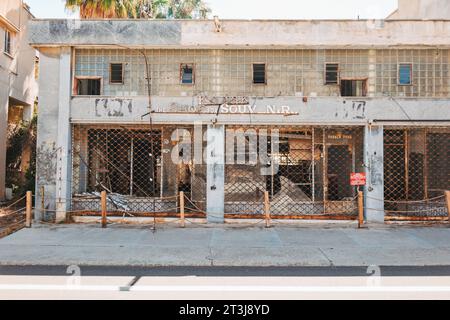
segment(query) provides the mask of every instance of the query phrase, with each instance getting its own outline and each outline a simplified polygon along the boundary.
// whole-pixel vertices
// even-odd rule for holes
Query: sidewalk
[[[366,266],[370,265],[389,266],[450,266],[450,229],[445,226],[425,227],[388,226],[374,229],[357,229],[352,225],[277,226],[270,229],[259,227],[189,227],[185,229],[170,227],[160,227],[154,234],[148,227],[126,226],[111,226],[103,230],[97,225],[64,225],[60,226],[36,226],[31,229],[25,229],[0,240],[0,265],[80,265],[105,266]]]

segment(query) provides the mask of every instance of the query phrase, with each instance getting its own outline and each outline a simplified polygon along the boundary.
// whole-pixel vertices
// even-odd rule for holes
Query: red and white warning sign
[[[367,181],[365,173],[352,173],[350,179],[351,185],[354,186],[365,186]]]

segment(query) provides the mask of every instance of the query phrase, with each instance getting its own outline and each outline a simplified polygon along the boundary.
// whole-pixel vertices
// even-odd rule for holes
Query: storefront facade
[[[38,144],[38,187],[46,190],[46,211],[39,214],[39,219],[63,221],[74,211],[87,214],[98,212],[98,191],[110,193],[109,211],[118,215],[172,217],[178,215],[180,191],[186,195],[188,215],[218,224],[228,219],[258,219],[265,213],[264,197],[268,194],[273,219],[351,220],[357,217],[357,188],[350,184],[351,173],[365,173],[365,216],[368,222],[383,222],[390,217],[446,217],[443,192],[449,189],[450,93],[450,53],[448,41],[450,22],[444,21],[223,21],[223,29],[217,30],[213,21],[68,21],[38,20],[31,23],[31,43],[41,51],[41,87]],[[415,30],[415,37],[404,37],[405,30]]]

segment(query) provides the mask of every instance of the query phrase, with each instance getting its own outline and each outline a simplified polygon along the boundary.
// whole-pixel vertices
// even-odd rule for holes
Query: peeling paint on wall
[[[127,116],[132,114],[133,108],[132,99],[122,99],[118,98],[110,99],[107,98],[103,99],[95,99],[95,113],[96,117],[122,117]]]
[[[37,181],[38,185],[50,185],[56,183],[56,164],[57,156],[56,147],[55,143],[49,144],[48,142],[37,147],[37,162],[38,168],[37,172],[40,172],[37,176]]]
[[[340,107],[336,107],[335,118],[348,119],[356,120],[359,119],[365,119],[366,117],[366,107],[367,101],[361,100],[356,101],[358,100],[350,101],[344,100],[343,103],[343,108],[339,106]]]

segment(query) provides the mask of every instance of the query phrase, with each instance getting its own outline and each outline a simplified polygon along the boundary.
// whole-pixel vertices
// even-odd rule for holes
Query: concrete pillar
[[[6,169],[6,162],[7,140],[7,134],[8,116],[9,94],[9,84],[0,81],[0,201],[5,200],[5,191]]]
[[[61,222],[65,221],[67,212],[70,207],[71,189],[71,136],[70,113],[71,83],[71,49],[69,47],[61,49],[59,75],[59,102],[58,125],[57,150],[56,195],[56,222]]]
[[[225,181],[225,126],[221,125],[209,125],[207,131],[207,146],[206,150],[207,172],[207,218],[209,223],[224,223],[225,197],[224,189]]]
[[[385,214],[384,213],[384,155],[383,126],[377,126],[369,125],[365,127],[365,140],[364,161],[366,165],[367,183],[365,190],[365,215],[368,223],[384,223]]]
[[[45,213],[40,210],[35,210],[35,221],[52,221],[55,216],[56,204],[55,206],[56,190],[57,145],[58,129],[59,99],[60,53],[60,48],[47,48],[40,51],[40,74],[39,81],[40,85],[39,98],[37,140],[36,161],[36,189],[37,191],[44,187],[45,189],[45,207],[47,211]],[[42,200],[38,191],[36,197],[36,203],[40,204]],[[41,207],[38,204],[37,208]]]

